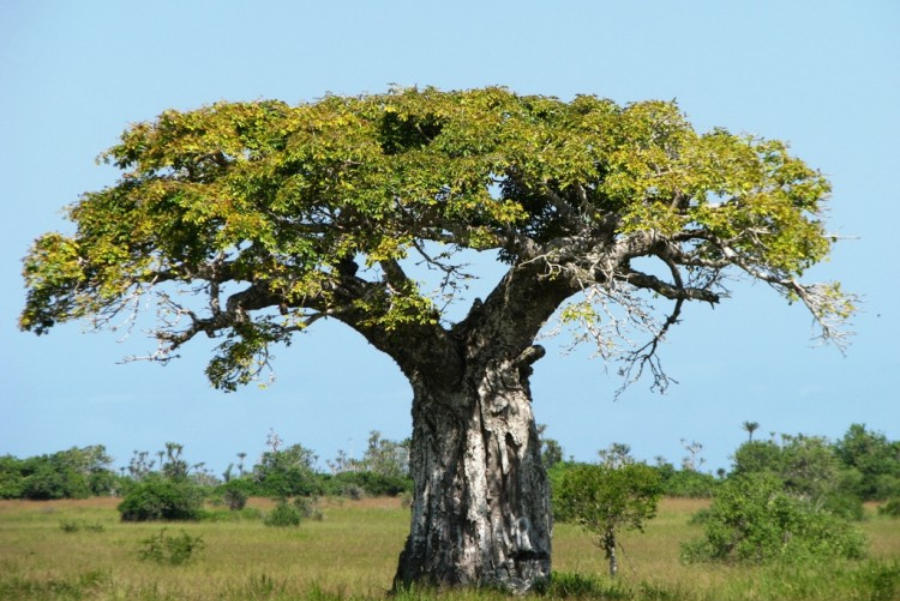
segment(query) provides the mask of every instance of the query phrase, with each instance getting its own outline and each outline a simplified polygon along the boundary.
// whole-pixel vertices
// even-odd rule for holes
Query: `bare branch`
[[[671,313],[649,342],[637,349],[628,353],[625,358],[626,365],[622,373],[625,378],[625,382],[616,393],[617,398],[626,389],[629,384],[640,379],[644,370],[648,366],[653,376],[653,383],[650,389],[658,389],[663,393],[670,383],[675,381],[666,374],[657,353],[658,346],[662,342],[670,327],[678,322],[685,300],[692,299],[695,293],[699,299],[712,303],[718,302],[718,296],[705,290],[689,289],[684,286],[684,282],[677,265],[670,258],[662,258],[669,268],[673,278],[674,286],[665,285],[667,289],[674,288],[675,295],[666,298],[675,298],[675,304]],[[706,293],[712,296],[706,298],[701,298],[701,293]],[[638,373],[631,375],[636,366]]]

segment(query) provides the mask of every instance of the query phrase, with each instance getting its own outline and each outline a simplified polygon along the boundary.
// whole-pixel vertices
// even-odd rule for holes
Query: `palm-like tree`
[[[753,434],[759,427],[759,423],[752,421],[744,421],[742,425],[743,429],[748,432],[749,442],[753,442]]]

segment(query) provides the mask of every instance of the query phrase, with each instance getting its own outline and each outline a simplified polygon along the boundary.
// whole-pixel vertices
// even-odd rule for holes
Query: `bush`
[[[253,492],[254,486],[252,482],[246,479],[233,479],[225,483],[218,487],[217,491],[228,508],[233,511],[238,511],[244,508],[249,497]]]
[[[839,517],[844,518],[849,520],[860,521],[864,518],[864,506],[862,500],[855,495],[843,493],[832,493],[824,496],[820,502],[823,509]]]
[[[162,564],[177,565],[183,564],[194,558],[194,554],[204,549],[205,545],[199,535],[195,537],[182,530],[181,536],[170,536],[165,533],[167,529],[163,528],[158,535],[152,536],[141,541],[142,547],[139,551],[140,560],[151,561]]]
[[[719,482],[713,475],[691,470],[679,470],[667,475],[664,474],[663,486],[666,496],[672,497],[691,498],[708,498],[713,496],[717,487]]]
[[[682,558],[687,561],[720,561],[742,563],[762,563],[772,561],[788,561],[831,557],[851,559],[862,558],[865,553],[865,538],[845,520],[808,501],[784,492],[784,482],[770,474],[749,474],[732,478],[720,487],[705,521],[705,538],[682,545]]]
[[[200,488],[188,481],[176,481],[157,477],[153,477],[135,485],[118,506],[122,521],[183,520],[196,520],[200,518],[204,494]]]
[[[689,519],[688,523],[692,525],[703,525],[707,524],[710,520],[712,516],[712,511],[708,508],[704,508],[695,512]]]
[[[23,478],[21,497],[32,500],[48,500],[70,498],[86,498],[90,496],[90,490],[84,477],[79,474],[72,469],[57,465],[43,457],[29,459],[26,463],[33,471]]]
[[[875,481],[875,491],[873,495],[873,499],[878,499],[882,500],[896,497],[900,497],[900,477],[889,475],[884,475],[879,477]]]
[[[61,530],[66,533],[74,533],[83,530],[91,532],[103,532],[105,529],[101,523],[97,522],[90,524],[81,520],[60,520],[60,526]]]
[[[361,500],[365,493],[364,489],[354,484],[347,484],[343,486],[341,492],[341,496],[348,498],[355,501]]]
[[[286,501],[280,501],[273,510],[266,515],[264,522],[267,526],[278,527],[295,527],[300,525],[303,516],[301,511],[297,506]]]
[[[894,518],[900,518],[900,497],[896,497],[889,500],[883,505],[878,508],[879,515],[883,515]]]
[[[294,507],[299,511],[302,519],[312,519],[316,521],[322,521],[324,518],[324,514],[317,506],[317,499],[308,497],[299,497],[293,500]]]
[[[280,500],[272,511],[265,515],[264,522],[267,526],[280,527],[289,527],[298,526],[303,519],[312,519],[318,521],[324,520],[324,515],[316,506],[316,500],[308,497],[297,497],[291,503],[286,499]]]
[[[394,497],[412,491],[413,483],[411,478],[393,475],[387,475],[369,471],[344,471],[323,480],[322,484],[325,494],[348,496],[358,498],[365,494],[375,497],[382,496],[390,496]],[[350,495],[348,491],[359,491],[359,495]]]
[[[273,451],[264,453],[258,464],[254,466],[252,478],[255,486],[255,493],[275,498],[284,498],[298,496],[309,496],[321,494],[321,482],[314,469],[316,457],[312,451],[297,444],[277,451],[277,445],[273,446]],[[277,435],[274,442],[278,442]]]

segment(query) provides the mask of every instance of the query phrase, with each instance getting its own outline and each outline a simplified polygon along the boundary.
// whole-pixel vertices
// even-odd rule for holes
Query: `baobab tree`
[[[668,385],[656,351],[687,303],[717,303],[726,296],[726,275],[761,281],[812,311],[824,338],[841,345],[853,300],[835,284],[805,284],[799,278],[806,268],[826,258],[832,241],[820,218],[829,183],[777,141],[737,135],[722,129],[697,134],[674,103],[650,101],[623,106],[589,95],[567,101],[490,88],[466,91],[406,89],[356,97],[331,96],[295,107],[276,101],[221,103],[186,112],[168,110],[153,121],[132,125],[102,159],[124,171],[115,185],[85,195],[67,211],[78,230],[72,235],[49,233],[37,239],[23,263],[28,295],[20,326],[41,335],[60,322],[84,318],[95,328],[109,328],[154,302],[156,347],[146,358],[166,363],[197,335],[221,341],[205,372],[214,386],[229,391],[254,380],[269,368],[271,350],[325,317],[346,324],[395,361],[411,384],[413,425],[410,461],[415,487],[410,534],[400,559],[395,583],[478,584],[524,590],[550,575],[551,525],[548,490],[531,404],[531,367],[546,353],[534,340],[555,313],[581,340],[594,341],[603,361],[619,361],[625,383],[647,375],[655,388]],[[468,313],[452,323],[444,309],[446,300],[460,300],[467,281],[466,252],[476,252],[505,265],[506,273],[484,299],[469,299]],[[440,273],[438,289],[431,291],[413,275],[417,262]]]

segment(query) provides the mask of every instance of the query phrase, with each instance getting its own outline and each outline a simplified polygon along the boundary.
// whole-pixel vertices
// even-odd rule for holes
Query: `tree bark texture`
[[[537,278],[525,268],[513,268],[484,302],[476,301],[468,317],[441,336],[424,338],[421,343],[408,338],[405,352],[393,354],[414,388],[411,469],[415,485],[410,534],[401,555],[394,588],[418,584],[441,586],[494,586],[521,593],[550,577],[552,519],[548,481],[541,457],[529,386],[533,363],[545,355],[542,347],[533,345],[534,337],[559,304],[574,291],[569,282]]]
[[[615,578],[618,573],[617,542],[615,532],[614,530],[610,529],[603,536],[602,543],[607,557],[609,561],[609,573],[611,577]]]
[[[414,382],[413,430],[411,464],[415,485],[410,534],[400,559],[394,586],[408,586],[414,582],[440,586],[497,586],[521,593],[550,576],[551,532],[552,524],[546,475],[540,459],[539,445],[527,382],[527,368],[505,359],[471,366],[464,379],[464,385],[458,390],[437,390],[423,382]]]

